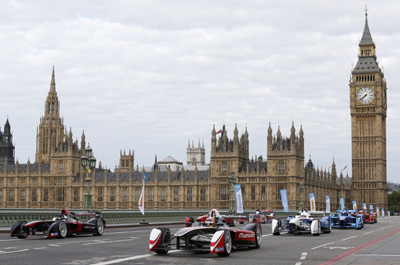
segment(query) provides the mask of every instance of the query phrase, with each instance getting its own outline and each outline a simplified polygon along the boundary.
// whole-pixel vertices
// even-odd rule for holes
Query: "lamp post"
[[[87,192],[84,196],[84,209],[92,209],[93,207],[93,203],[92,196],[90,192],[90,184],[91,180],[90,173],[92,172],[96,165],[96,158],[93,156],[92,151],[89,144],[85,150],[85,154],[81,157],[81,164],[86,174],[86,178],[85,180],[87,184]]]
[[[230,185],[230,197],[229,206],[229,210],[234,211],[235,209],[234,189],[234,186],[233,186],[236,182],[235,176],[234,175],[234,171],[230,171],[231,175],[229,176],[228,177],[228,182]]]
[[[300,183],[299,191],[300,193],[300,203],[299,201],[300,212],[304,207],[303,200],[304,184],[302,183]]]

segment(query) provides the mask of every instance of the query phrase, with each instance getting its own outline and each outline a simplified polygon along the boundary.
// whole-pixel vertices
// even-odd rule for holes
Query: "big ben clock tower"
[[[377,62],[375,46],[369,29],[366,10],[365,17],[365,25],[362,37],[359,46],[358,62],[352,72],[350,83],[350,105],[352,137],[352,198],[356,200],[359,204],[363,203],[374,205],[387,210],[388,198],[387,188],[386,151],[386,136],[387,88],[383,73],[380,68]]]

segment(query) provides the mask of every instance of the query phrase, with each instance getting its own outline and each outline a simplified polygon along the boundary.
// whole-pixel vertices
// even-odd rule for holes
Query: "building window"
[[[110,191],[110,201],[113,202],[115,201],[115,191],[116,190],[112,189]]]
[[[62,177],[58,177],[58,179],[57,179],[59,184],[65,183],[64,182],[64,178]]]
[[[13,185],[14,183],[14,179],[12,177],[9,182],[10,182],[10,185]]]
[[[3,200],[3,190],[0,190],[0,202],[4,201]]]
[[[201,189],[201,196],[200,200],[202,201],[206,201],[207,197],[206,199],[206,189],[207,188],[203,187]]]
[[[3,178],[0,178],[0,185],[3,185]]]
[[[245,198],[245,185],[241,184],[241,188],[243,200],[245,200],[246,196]]]
[[[57,192],[57,201],[64,201],[64,189],[58,189]]]
[[[265,193],[266,189],[265,185],[264,184],[261,188],[261,200],[264,201],[266,200],[266,191]]]
[[[162,201],[166,201],[166,189],[165,188],[161,188],[161,198],[160,196],[161,200]]]
[[[50,200],[49,199],[49,193],[47,189],[45,189],[44,192],[43,200],[46,201]]]
[[[20,196],[20,200],[21,202],[25,202],[26,198],[26,194],[25,190],[21,190]]]
[[[48,178],[45,178],[44,180],[44,184],[48,184],[49,182]]]
[[[25,185],[25,178],[21,178],[21,184],[24,185]]]
[[[138,202],[139,200],[140,195],[140,191],[141,190],[137,189],[135,191],[135,201]]]
[[[251,199],[252,201],[256,200],[255,187],[253,184],[251,187]]]
[[[174,188],[174,201],[179,201],[179,188]]]
[[[153,201],[153,188],[148,188],[148,201]]]
[[[192,201],[192,187],[188,187],[187,190],[187,201],[190,202]]]
[[[36,202],[37,200],[37,191],[38,190],[34,189],[32,191],[32,202]]]
[[[64,162],[63,161],[59,161],[59,172],[64,172]]]
[[[228,200],[228,186],[224,185],[220,187],[220,200]]]
[[[228,170],[228,164],[225,162],[223,162],[222,165],[222,172],[227,172]]]
[[[79,200],[79,189],[74,189],[74,202],[78,202]]]
[[[98,201],[101,202],[103,201],[103,190],[104,189],[100,188],[98,190]]]
[[[9,201],[12,202],[14,201],[14,190],[10,190],[9,193]]]
[[[128,200],[128,193],[127,188],[124,188],[122,191],[122,200],[123,202],[127,202]]]
[[[32,180],[32,182],[35,186],[37,183],[37,179],[35,176]]]
[[[280,190],[287,188],[285,186],[285,184],[279,184],[275,187],[277,187],[276,194],[276,200],[281,201],[281,195]]]
[[[279,161],[279,172],[282,172],[280,173],[284,172],[285,167],[284,162],[285,161]]]

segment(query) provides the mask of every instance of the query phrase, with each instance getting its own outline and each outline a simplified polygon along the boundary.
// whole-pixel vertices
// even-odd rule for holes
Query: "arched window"
[[[285,166],[284,161],[279,161],[279,172],[284,172],[285,168]]]
[[[225,162],[223,162],[222,165],[222,172],[227,172],[228,170],[228,164]]]

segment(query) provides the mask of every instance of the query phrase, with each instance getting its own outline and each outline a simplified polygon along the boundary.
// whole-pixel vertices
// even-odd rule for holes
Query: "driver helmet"
[[[215,219],[212,217],[208,217],[205,222],[205,226],[210,227],[214,227],[215,225]]]

